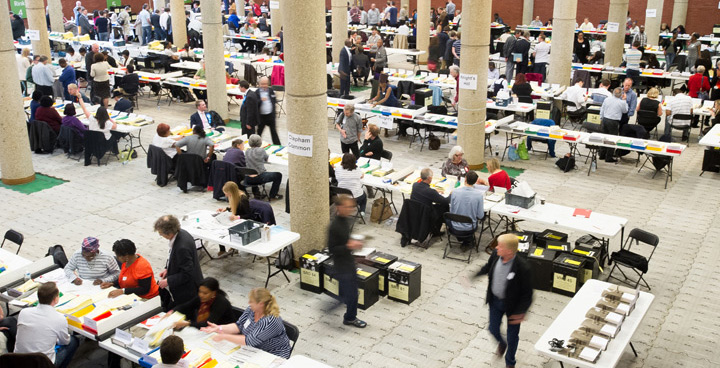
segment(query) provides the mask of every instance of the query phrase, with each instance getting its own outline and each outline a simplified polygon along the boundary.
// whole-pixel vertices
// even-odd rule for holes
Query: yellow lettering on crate
[[[390,262],[390,260],[385,258],[379,257],[378,256],[375,260],[378,262],[385,264],[386,263]]]
[[[363,305],[365,304],[364,299],[364,289],[362,289],[358,288],[358,304]]]
[[[385,284],[384,286],[385,281],[385,277],[383,275],[379,275],[379,279],[378,277],[379,283],[379,290],[381,291],[385,291]]]
[[[543,254],[543,249],[541,248],[536,248],[534,252],[534,255],[537,256],[542,256]]]
[[[301,283],[303,283],[311,285],[319,288],[320,282],[319,272],[310,270],[309,269],[301,268]]]
[[[565,259],[564,262],[570,264],[577,266],[579,266],[582,262],[577,261],[569,259]]]
[[[563,250],[565,248],[561,246],[551,245],[550,245],[546,247],[549,249],[559,250]]]
[[[393,298],[401,300],[408,301],[409,299],[409,290],[408,286],[400,284],[393,282],[389,282],[389,286],[388,295]]]
[[[357,274],[366,278],[370,276],[372,274],[368,272],[360,269],[358,269],[357,272]]]
[[[577,279],[574,277],[558,273],[554,273],[553,288],[554,288],[574,293],[576,290]]]
[[[339,295],[339,286],[338,281],[334,279],[327,275],[324,275],[324,288],[329,292],[335,295]]]

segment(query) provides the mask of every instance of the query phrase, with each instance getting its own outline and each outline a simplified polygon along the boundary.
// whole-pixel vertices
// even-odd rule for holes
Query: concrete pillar
[[[426,65],[428,57],[429,48],[430,26],[431,28],[430,19],[430,0],[417,0],[417,26],[416,48],[426,53],[419,55],[419,64]],[[467,18],[463,15],[463,25]],[[468,4],[463,3],[464,6]]]
[[[554,5],[553,18],[552,46],[548,77],[548,82],[568,86],[570,82],[572,60],[571,56],[573,51],[576,18],[577,6],[577,0],[555,0]]]
[[[339,58],[340,52],[344,46],[344,42],[348,37],[348,25],[347,0],[332,0],[331,4],[332,8],[331,25],[332,23],[332,57],[334,63],[339,63]],[[288,20],[295,17],[295,15],[288,15]]]
[[[26,0],[26,7],[28,22],[28,30],[38,30],[41,38],[37,41],[32,41],[32,47],[33,55],[42,55],[51,57],[51,51],[50,47],[45,14],[45,8],[43,0]]]
[[[52,32],[65,32],[64,28],[63,15],[62,4],[61,0],[48,0],[48,5],[51,28]]]
[[[471,169],[483,168],[484,162],[484,149],[487,94],[486,83],[488,72],[489,47],[492,0],[475,0],[463,2],[463,27],[465,31],[461,38],[461,48],[462,52],[461,73],[478,77],[476,89],[459,89],[458,126],[458,144],[464,149],[465,157]]]
[[[522,24],[527,25],[531,23],[534,18],[534,0],[524,0],[523,5],[523,9]]]
[[[410,6],[410,1],[408,0],[401,0],[400,2],[400,6],[398,7],[398,11],[404,7],[405,6],[407,6],[408,14],[408,18],[411,19],[412,19],[412,10],[413,10]],[[366,11],[370,9],[369,8],[365,8]]]
[[[3,132],[0,136],[0,175],[4,184],[15,185],[27,183],[34,180],[35,176],[25,122],[26,118],[21,97],[19,79],[17,73],[6,73],[0,81],[0,101],[4,101],[0,106],[0,114],[4,117],[0,121],[0,128]],[[2,16],[0,20],[0,35],[5,35],[0,37],[0,63],[8,67],[13,67],[17,64],[15,56],[17,52],[12,39],[12,34],[9,16]],[[7,2],[0,1],[0,13],[8,14],[9,10]]]
[[[312,157],[289,154],[289,190],[291,230],[300,233],[301,239],[293,244],[295,256],[299,257],[312,249],[325,246],[327,225],[329,221],[328,151],[328,126],[323,122],[327,121],[326,70],[325,59],[317,57],[325,54],[325,0],[307,0],[303,1],[284,1],[282,9],[284,21],[284,49],[287,60],[304,60],[303,62],[287,63],[285,67],[285,101],[287,112],[287,133],[312,137]]]
[[[216,1],[208,1],[203,3],[203,9],[202,24],[205,67],[207,84],[208,109],[216,111],[225,120],[229,119],[229,115],[227,98],[226,77],[224,58],[223,29],[222,28],[220,2]]]
[[[187,37],[186,20],[184,4],[184,0],[170,0],[171,17],[172,27],[173,42],[176,47],[181,48],[187,43]]]
[[[647,35],[647,45],[658,45],[659,41],[660,26],[662,22],[662,16],[663,10],[664,0],[648,0],[647,9],[656,9],[656,16],[651,18],[646,17],[645,24],[645,32]]]
[[[627,19],[627,15],[629,0],[611,0],[609,9],[608,22],[619,23],[619,32],[608,32],[606,40],[606,44],[605,63],[608,63],[612,66],[619,67],[623,60],[623,56],[625,35],[625,26]]]
[[[688,0],[674,0],[673,10],[672,17],[672,21],[670,26],[671,30],[679,25],[685,25],[686,23],[688,4]]]
[[[282,29],[283,25],[283,20],[282,13],[281,9],[270,9],[271,17],[271,22],[272,36],[276,36]],[[284,1],[278,0],[279,5],[280,7],[284,6]]]

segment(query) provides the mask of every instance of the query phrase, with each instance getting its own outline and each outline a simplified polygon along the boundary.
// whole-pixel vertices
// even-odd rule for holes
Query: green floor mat
[[[367,90],[371,88],[371,87],[368,83],[368,86],[362,86],[362,85],[357,87],[353,84],[352,83],[350,88],[351,92],[361,92]]]
[[[17,185],[7,185],[0,182],[0,187],[8,189],[25,194],[30,194],[34,193],[60,185],[68,181],[62,179],[49,176],[38,173],[36,173],[35,180],[29,183]]]
[[[501,166],[502,170],[506,171],[509,176],[514,178],[518,176],[524,172],[525,170],[520,168],[516,168],[510,167]],[[488,173],[488,172],[487,168],[483,168],[485,169],[480,170],[480,172]]]
[[[239,129],[242,129],[242,125],[240,121],[238,120],[232,120],[232,119],[225,125],[228,127]]]

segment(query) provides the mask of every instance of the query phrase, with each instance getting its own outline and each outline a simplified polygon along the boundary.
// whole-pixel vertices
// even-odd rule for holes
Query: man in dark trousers
[[[512,234],[505,234],[498,237],[498,244],[488,261],[475,276],[489,275],[486,302],[489,306],[489,331],[499,343],[496,353],[499,358],[504,355],[507,368],[516,366],[515,354],[518,346],[520,325],[532,302],[533,293],[531,269],[526,260],[516,256],[518,245],[518,238]],[[502,337],[500,330],[503,315],[507,316],[508,321],[507,334],[507,343]]]
[[[354,198],[342,194],[336,201],[337,214],[330,224],[328,230],[328,249],[334,258],[336,274],[332,276],[339,281],[339,296],[346,305],[347,309],[343,320],[343,324],[350,325],[360,328],[366,327],[367,323],[357,318],[358,290],[356,267],[352,250],[361,249],[363,245],[362,241],[351,237],[351,227],[355,219],[352,215],[356,208],[356,203]]]
[[[250,84],[244,80],[240,80],[239,85],[240,90],[245,93],[240,111],[240,120],[242,124],[242,133],[248,136],[255,134],[257,125],[259,124],[260,115],[259,114],[259,108],[260,100],[258,94],[254,91],[250,90]]]
[[[412,191],[410,199],[420,202],[433,208],[433,218],[431,232],[435,235],[441,235],[444,233],[440,231],[443,221],[443,214],[449,211],[450,200],[442,195],[436,190],[430,187],[430,183],[432,182],[433,174],[432,170],[429,168],[425,168],[421,170],[420,177],[421,181],[414,183],[412,187]],[[403,244],[403,239],[401,239],[401,244]]]
[[[157,40],[162,40],[164,39],[162,29],[160,23],[160,13],[159,9],[157,9],[151,14],[150,18],[154,31],[154,39]]]
[[[350,94],[350,76],[352,72],[352,54],[351,52],[352,40],[348,38],[345,41],[344,46],[341,50],[339,56],[339,60],[338,71],[340,79],[340,95],[345,96]]]
[[[256,92],[259,98],[258,104],[259,116],[259,122],[257,130],[257,134],[261,136],[266,126],[270,129],[272,144],[277,146],[281,144],[276,128],[276,114],[275,112],[276,98],[274,90],[270,88],[270,79],[267,77],[261,77],[258,83],[258,88]]]
[[[167,311],[196,297],[198,288],[203,276],[198,259],[194,238],[186,231],[181,229],[179,220],[175,216],[167,215],[158,219],[154,225],[154,229],[161,236],[169,241],[169,256],[165,268],[159,275],[160,279],[158,282],[163,310]]]

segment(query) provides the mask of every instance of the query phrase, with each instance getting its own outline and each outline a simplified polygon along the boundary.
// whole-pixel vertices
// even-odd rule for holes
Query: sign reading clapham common
[[[302,135],[288,132],[288,152],[295,155],[308,157],[312,157],[313,135]]]

